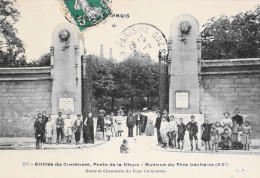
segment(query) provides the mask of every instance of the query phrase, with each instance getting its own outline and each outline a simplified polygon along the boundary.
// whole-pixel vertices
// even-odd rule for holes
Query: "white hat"
[[[146,107],[142,109],[144,110],[142,111],[145,111],[149,108]]]

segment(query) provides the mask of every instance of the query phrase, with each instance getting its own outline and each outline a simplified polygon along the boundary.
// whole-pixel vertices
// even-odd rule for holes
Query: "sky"
[[[116,43],[122,31],[131,25],[139,23],[147,23],[152,25],[159,29],[168,39],[170,35],[170,26],[173,19],[182,14],[189,14],[193,16],[198,20],[200,27],[200,32],[203,28],[202,25],[206,23],[208,19],[222,15],[232,16],[240,12],[243,12],[254,9],[256,5],[260,4],[260,1],[210,1],[184,0],[180,1],[168,0],[113,0],[111,8],[114,14],[129,14],[130,18],[123,18],[109,17],[96,26],[90,27],[82,32],[85,39],[85,46],[88,54],[100,55],[100,44],[103,44],[104,48],[104,57],[109,57],[109,48],[113,48],[113,57],[120,59],[119,55],[120,51]],[[30,61],[37,59],[44,53],[49,52],[52,41],[51,37],[53,29],[60,23],[70,23],[65,19],[60,0],[17,0],[17,6],[21,14],[19,22],[15,25],[18,30],[18,36],[25,44],[27,60]],[[155,56],[158,54],[151,54]]]

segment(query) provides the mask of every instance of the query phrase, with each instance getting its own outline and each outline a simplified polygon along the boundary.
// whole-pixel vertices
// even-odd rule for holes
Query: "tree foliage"
[[[25,51],[23,42],[16,36],[17,32],[17,30],[14,26],[14,25],[19,19],[20,15],[19,11],[15,8],[15,6],[14,2],[6,0],[1,0],[0,3],[0,66],[5,67],[17,67],[26,65]]]
[[[260,6],[258,6],[252,11],[248,11],[244,13],[240,13],[234,16],[229,17],[224,15],[219,18],[214,18],[209,19],[207,23],[203,25],[204,29],[201,34],[202,36],[202,57],[204,60],[219,59],[242,58],[250,58],[259,57],[260,55]]]
[[[50,64],[51,58],[50,53],[46,53],[42,55],[41,55],[39,59],[38,60],[34,60],[31,62],[27,64],[29,68],[30,67],[39,67],[50,66]]]
[[[96,99],[103,103],[98,103],[98,106],[107,109],[112,109],[114,104],[112,100],[129,100],[129,106],[125,106],[133,109],[137,109],[137,107],[143,107],[149,105],[149,103],[145,102],[146,97],[152,103],[156,103],[158,98],[159,87],[158,72],[158,64],[149,59],[145,58],[129,58],[123,61],[118,63],[96,57],[92,62],[94,71],[93,72],[93,81],[94,95]],[[124,102],[120,102],[124,105]]]

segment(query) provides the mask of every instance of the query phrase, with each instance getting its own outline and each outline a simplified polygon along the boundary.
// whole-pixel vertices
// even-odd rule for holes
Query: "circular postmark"
[[[81,31],[87,28],[95,25],[101,22],[102,21],[112,13],[111,8],[112,0],[60,0],[62,4],[62,13],[63,11],[65,17],[69,22],[73,23],[78,26]]]
[[[116,42],[116,47],[118,48],[119,54],[119,58],[121,59],[125,59],[129,57],[130,56],[141,57],[150,58],[157,61],[159,52],[167,54],[167,41],[164,34],[156,27],[153,25],[145,23],[139,23],[130,26],[123,30],[119,36]]]

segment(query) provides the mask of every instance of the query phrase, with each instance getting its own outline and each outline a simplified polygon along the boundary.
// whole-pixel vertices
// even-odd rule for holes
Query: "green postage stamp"
[[[65,17],[71,22],[77,25],[81,31],[87,28],[88,27],[90,27],[99,23],[103,20],[109,15],[111,14],[111,0],[61,0],[63,3],[63,10],[65,14]]]

